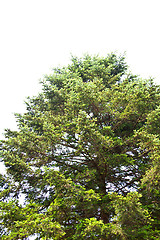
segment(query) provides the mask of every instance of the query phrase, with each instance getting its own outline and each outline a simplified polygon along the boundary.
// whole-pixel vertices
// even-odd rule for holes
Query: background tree
[[[50,76],[46,76],[42,82],[43,89],[41,94],[33,98],[28,98],[25,115],[16,114],[19,131],[6,130],[6,140],[1,142],[1,156],[7,170],[7,176],[1,176],[1,225],[2,239],[24,239],[35,234],[38,239],[146,239],[157,239],[160,235],[159,224],[160,220],[158,214],[160,201],[159,186],[159,156],[160,150],[159,127],[160,113],[159,109],[160,91],[159,86],[155,85],[152,79],[142,80],[128,72],[124,56],[119,57],[114,54],[110,54],[105,59],[98,56],[92,57],[87,55],[82,58],[72,57],[72,63],[66,67],[54,69]],[[21,195],[25,198],[25,202],[19,201]]]

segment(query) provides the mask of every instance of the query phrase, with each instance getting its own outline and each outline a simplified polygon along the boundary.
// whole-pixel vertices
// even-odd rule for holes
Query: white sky
[[[1,106],[0,127],[0,138],[2,138],[2,133],[4,128],[8,128],[15,129],[15,119],[12,113],[17,112],[22,113],[25,109],[23,102],[27,96],[36,95],[40,89],[38,81],[44,74],[49,73],[52,67],[67,65],[70,60],[70,54],[81,56],[85,53],[105,55],[116,50],[120,53],[126,51],[127,57],[127,62],[134,74],[140,74],[141,77],[146,78],[151,76],[155,77],[155,81],[160,83],[160,65],[159,61],[160,53],[160,13],[159,15],[160,4],[160,0],[0,0],[0,102]]]

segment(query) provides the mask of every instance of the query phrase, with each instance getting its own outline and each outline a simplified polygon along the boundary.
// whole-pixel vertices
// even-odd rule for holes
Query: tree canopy
[[[73,240],[88,239],[145,240],[156,239],[160,238],[160,163],[160,87],[154,83],[153,79],[144,80],[130,73],[124,57],[112,53],[105,57],[85,55],[81,58],[72,57],[71,62],[68,66],[54,69],[52,75],[46,75],[41,82],[43,89],[38,96],[30,98],[26,101],[26,113],[16,115],[18,130],[14,131],[7,129],[5,133],[5,140],[1,140],[1,160],[5,165],[7,173],[0,176],[0,196],[1,200],[0,207],[0,229],[1,239],[29,239],[32,235],[37,239]]]

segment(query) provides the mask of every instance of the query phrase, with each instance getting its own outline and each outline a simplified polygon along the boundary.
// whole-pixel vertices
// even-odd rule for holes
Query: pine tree
[[[160,218],[158,213],[160,208],[160,190],[159,186],[160,176],[159,160],[160,152],[160,89],[152,79],[144,80],[129,73],[124,56],[118,56],[113,53],[104,58],[86,55],[82,58],[72,57],[71,64],[66,67],[54,69],[52,74],[44,77],[42,82],[43,90],[38,96],[29,99],[26,103],[26,114],[16,114],[19,131],[6,130],[5,140],[1,141],[1,158],[6,167],[7,175],[1,175],[1,213],[0,230],[2,239],[26,239],[34,234],[39,239],[78,239],[141,239],[157,239],[160,235]],[[26,199],[20,201],[21,196]]]

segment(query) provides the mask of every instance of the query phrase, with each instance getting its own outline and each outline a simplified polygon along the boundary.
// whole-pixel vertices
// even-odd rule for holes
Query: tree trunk
[[[100,212],[100,218],[105,224],[108,223],[109,223],[109,210],[107,213],[107,206],[104,206],[102,202],[102,204]],[[103,175],[101,175],[99,188],[101,196],[102,197],[106,196],[107,192],[106,194],[106,187],[105,176]]]

